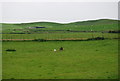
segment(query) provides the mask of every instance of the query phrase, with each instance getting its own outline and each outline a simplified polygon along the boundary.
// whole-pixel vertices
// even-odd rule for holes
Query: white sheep
[[[54,49],[54,53],[55,52],[58,50]]]

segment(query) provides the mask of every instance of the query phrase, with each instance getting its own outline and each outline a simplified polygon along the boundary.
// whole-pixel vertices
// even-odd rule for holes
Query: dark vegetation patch
[[[102,37],[98,37],[94,38],[88,38],[88,40],[104,40],[106,38]]]
[[[8,49],[5,51],[15,52],[17,50],[13,49]]]
[[[109,80],[111,77],[108,77]]]
[[[38,75],[41,76],[43,75]]]
[[[38,66],[40,68],[43,66]]]
[[[35,39],[32,41],[36,41],[43,42],[48,41],[44,39]]]
[[[97,51],[99,50],[94,50]]]
[[[111,30],[109,31],[107,32],[109,33],[120,33],[120,30]]]
[[[110,72],[105,72],[108,73]]]
[[[54,79],[57,79],[57,77],[54,77]]]
[[[13,79],[15,78],[10,78]]]
[[[31,28],[47,28],[45,27],[28,27]]]

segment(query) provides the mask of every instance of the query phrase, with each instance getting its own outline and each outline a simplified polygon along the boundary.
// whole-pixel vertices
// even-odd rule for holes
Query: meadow
[[[3,78],[6,79],[114,79],[118,78],[118,40],[100,40],[96,41],[75,41],[77,42],[71,41],[65,41],[41,42],[3,42]],[[10,49],[16,49],[16,51],[14,52],[7,52],[4,50],[12,48]],[[64,47],[65,50],[63,51],[59,51],[60,46]],[[56,53],[55,51],[54,53],[53,49],[57,49]]]
[[[94,32],[92,33],[80,33],[76,32],[78,33],[74,32],[69,32],[71,33],[47,33],[33,34],[3,34],[2,37],[3,35],[2,39],[65,39],[74,38],[72,39],[81,38],[91,38],[95,37],[93,38],[98,37],[102,37],[111,39],[114,38],[118,38],[118,34],[114,33],[99,33],[101,32],[97,33],[99,32],[95,33]]]
[[[118,77],[118,42],[119,38],[118,33],[110,33],[107,31],[114,31],[118,30],[118,20],[101,19],[101,20],[86,21],[80,22],[76,22],[72,23],[64,24],[49,22],[37,22],[29,23],[13,24],[9,24],[3,23],[2,26],[2,39],[44,39],[49,41],[15,41],[11,40],[2,42],[2,64],[3,70],[2,68],[3,74],[2,75],[3,79],[117,79]],[[106,39],[98,40],[81,40],[83,41],[77,40],[76,42],[76,39],[92,38],[96,38],[97,37],[102,37]],[[46,27],[42,29],[31,28],[28,27]],[[71,40],[61,41],[57,40],[60,39],[69,39]],[[60,51],[60,47],[64,47],[64,50]],[[5,51],[9,49],[9,50],[13,49],[17,51]],[[54,49],[58,49],[55,52]],[[52,41],[48,40],[51,39]]]
[[[60,23],[50,22],[34,22],[28,23],[12,24],[2,23],[2,33],[29,33],[27,32],[32,33],[37,33],[38,30],[64,30],[79,31],[91,31],[91,29],[94,31],[107,31],[112,30],[116,30],[120,29],[118,27],[119,22],[118,20],[102,19],[101,20],[97,20],[85,21],[69,23],[64,24]],[[37,32],[36,29],[29,29],[29,27],[46,27],[42,29],[37,29]],[[16,29],[18,30],[15,30]]]

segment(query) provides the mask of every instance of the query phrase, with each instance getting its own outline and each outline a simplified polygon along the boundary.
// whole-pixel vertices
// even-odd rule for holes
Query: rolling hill
[[[65,24],[52,22],[38,22],[26,23],[14,24],[2,23],[3,34],[5,32],[10,32],[14,30],[15,29],[19,29],[28,30],[28,27],[39,27],[43,26],[41,27],[47,27],[43,29],[37,29],[40,30],[66,30],[81,31],[90,31],[92,29],[94,31],[105,31],[114,30],[118,30],[118,25],[119,21],[118,20],[104,19],[99,19],[101,20],[96,20],[82,21],[74,22]]]

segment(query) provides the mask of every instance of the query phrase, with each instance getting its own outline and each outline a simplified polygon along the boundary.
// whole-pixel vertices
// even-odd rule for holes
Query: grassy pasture
[[[99,40],[97,41],[75,41],[77,42],[71,41],[66,41],[62,42],[58,41],[50,42],[3,42],[3,48],[2,46],[3,56],[3,79],[12,79],[10,78],[19,79],[116,79],[118,75],[118,40]],[[4,50],[12,48],[10,49],[15,49],[18,51],[14,52],[7,52]],[[65,48],[65,50],[63,51],[57,51],[61,46]],[[56,53],[52,50],[56,48],[57,49]]]
[[[118,38],[118,34],[108,33],[80,33],[76,32],[78,33],[74,32],[70,32],[72,33],[48,33],[34,34],[2,34],[2,38],[5,39],[58,39],[73,38],[89,38],[96,37],[100,37],[104,36],[104,38]]]
[[[35,31],[27,28],[30,27],[38,27],[36,26],[40,27],[38,26],[47,27],[39,30],[65,30],[80,31],[90,31],[92,29],[94,31],[105,31],[114,30],[118,30],[118,26],[119,22],[118,20],[102,19],[99,20],[94,20],[88,21],[76,22],[64,24],[51,22],[37,22],[29,23],[13,24],[2,24],[3,33],[10,33],[14,31],[12,30],[17,29],[24,29],[22,30],[18,30],[13,32],[15,33],[24,33],[26,29],[26,31],[34,32]]]
[[[118,30],[118,20],[100,19],[102,20],[95,20],[79,22],[64,24],[49,22],[35,22],[31,23],[11,24],[2,24],[2,34],[2,39],[55,39],[69,39],[74,38],[72,39],[83,38],[102,37],[107,38],[111,38],[111,40],[110,39],[89,41],[58,41],[36,42],[30,41],[18,42],[12,41],[2,42],[2,55],[3,61],[2,59],[3,69],[3,79],[117,79],[118,77],[118,39],[112,39],[113,38],[118,38],[118,34],[112,33],[102,33],[98,32],[94,33],[87,32],[81,33],[83,32],[71,32],[68,30],[75,31],[91,31],[91,29],[94,31],[103,31]],[[36,26],[45,27],[47,28],[39,29],[30,29],[27,27],[37,27]],[[8,49],[16,49],[16,51],[12,52],[7,52],[6,50]],[[59,51],[60,46],[65,48],[65,50],[63,51]],[[30,33],[28,34],[9,34],[11,33]],[[55,51],[54,53],[53,49],[57,49],[56,53]],[[50,30],[48,31],[40,31],[42,30]],[[61,31],[56,31],[58,30],[63,30]]]

